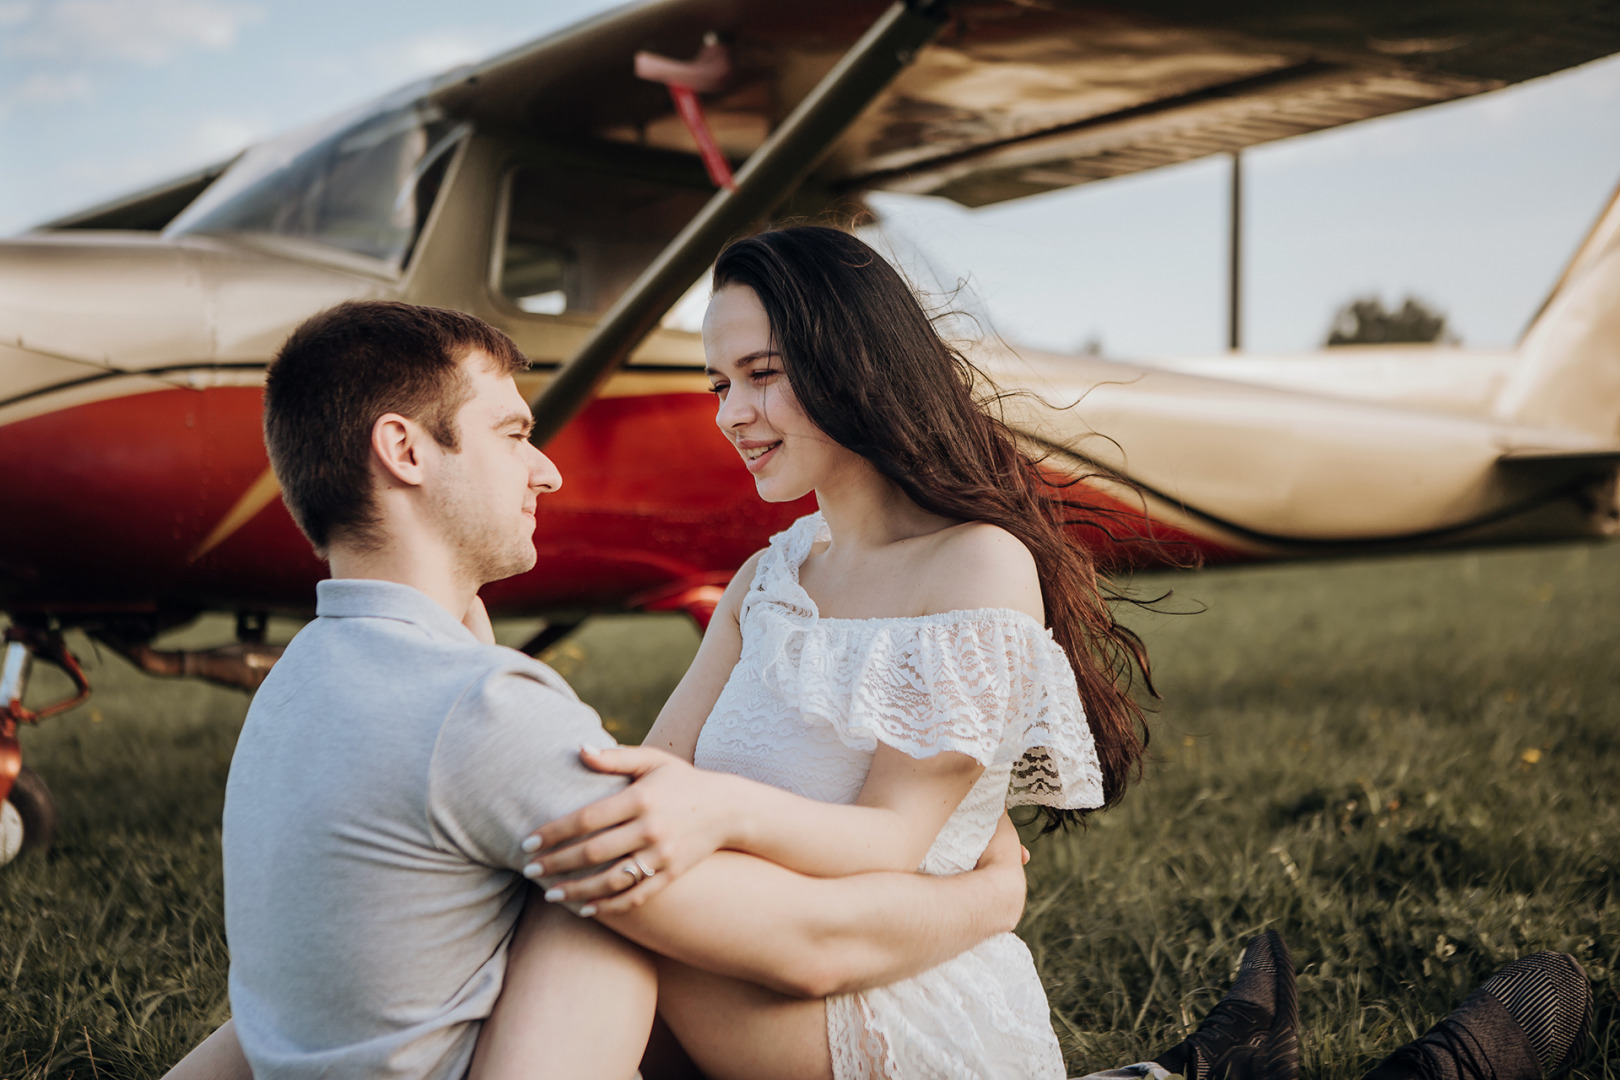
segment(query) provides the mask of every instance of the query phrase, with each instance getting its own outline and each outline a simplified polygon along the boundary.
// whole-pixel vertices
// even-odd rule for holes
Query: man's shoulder
[[[389,618],[358,618],[316,619],[297,634],[271,673],[280,682],[306,686],[313,678],[336,688],[350,688],[362,693],[381,681],[392,687],[470,687],[490,679],[509,676],[577,701],[575,693],[554,669],[515,649],[471,640],[449,640],[429,634],[413,624]]]
[[[590,726],[600,726],[594,711],[582,702],[564,679],[549,666],[518,651],[498,646],[478,644],[467,646],[468,654],[456,658],[461,669],[460,687],[447,722],[461,727],[470,724],[499,727],[524,726],[567,718],[586,721]]]
[[[428,770],[429,807],[435,826],[451,845],[469,853],[474,861],[516,867],[521,860],[517,843],[530,829],[620,788],[622,781],[588,771],[580,760],[580,747],[604,748],[615,744],[593,709],[581,702],[563,680],[547,666],[517,652],[484,645],[479,674],[468,681],[439,726]]]
[[[578,696],[564,678],[548,665],[518,650],[502,646],[479,643],[467,647],[477,652],[471,658],[474,666],[483,673],[478,677],[481,682],[513,680],[513,685],[526,688],[528,692],[545,695],[559,695],[572,702],[579,702]]]

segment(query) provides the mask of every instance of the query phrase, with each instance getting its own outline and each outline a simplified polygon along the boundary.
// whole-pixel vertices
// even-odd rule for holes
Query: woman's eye
[[[722,394],[729,388],[729,384],[713,384],[708,387],[708,392],[718,395]]]
[[[751,377],[756,381],[764,381],[769,377],[781,374],[780,370],[767,368],[768,369],[760,369],[750,373]]]

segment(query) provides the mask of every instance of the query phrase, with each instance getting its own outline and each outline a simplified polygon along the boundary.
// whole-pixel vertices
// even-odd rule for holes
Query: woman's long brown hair
[[[975,389],[986,381],[964,356],[944,342],[910,288],[893,267],[861,240],[837,229],[801,226],[767,232],[732,243],[715,263],[714,288],[744,285],[755,291],[765,310],[792,391],[810,419],[832,439],[866,459],[924,509],[944,517],[989,522],[1016,536],[1031,551],[1037,566],[1048,625],[1074,671],[1101,766],[1105,807],[1115,804],[1139,773],[1149,734],[1142,710],[1130,691],[1134,671],[1150,678],[1141,639],[1117,622],[1093,558],[1067,536],[1065,526],[1087,523],[1085,503],[1066,499],[1044,481],[1036,464],[1020,451],[1009,428],[975,399]],[[1042,807],[1051,828],[1073,824],[1089,811]]]

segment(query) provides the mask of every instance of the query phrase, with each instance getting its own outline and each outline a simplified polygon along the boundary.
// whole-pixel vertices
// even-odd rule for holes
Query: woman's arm
[[[725,591],[711,618],[693,662],[660,712],[642,745],[659,749],[689,762],[693,760],[698,736],[721,691],[740,658],[742,642],[740,628],[741,601],[750,586],[762,552],[757,552],[740,567]]]
[[[941,828],[983,770],[967,755],[945,752],[922,760],[881,745],[855,805],[825,803],[740,777],[697,769],[666,754],[648,749],[623,748],[601,752],[582,751],[582,759],[595,770],[632,776],[637,781],[622,792],[545,825],[530,842],[541,845],[532,874],[552,875],[607,864],[600,874],[556,884],[546,895],[552,900],[595,901],[597,911],[607,914],[631,910],[668,886],[670,882],[716,850],[736,850],[761,857],[803,874],[830,878],[869,871],[914,871]],[[653,875],[632,886],[620,860],[632,854]]]
[[[604,924],[649,949],[701,969],[753,982],[792,996],[817,997],[891,983],[943,962],[994,934],[1014,929],[1022,912],[1025,887],[1017,834],[1005,815],[976,871],[940,877],[913,873],[877,873],[838,878],[801,876],[767,861],[726,851],[708,859],[637,911],[603,917]]]

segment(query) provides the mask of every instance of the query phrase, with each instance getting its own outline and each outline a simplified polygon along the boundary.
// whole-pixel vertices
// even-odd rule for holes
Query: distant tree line
[[[1461,339],[1447,328],[1447,317],[1421,300],[1411,296],[1406,297],[1400,307],[1392,310],[1386,309],[1380,296],[1359,297],[1340,308],[1335,316],[1326,342],[1327,346],[1378,344],[1428,343],[1455,344]]]

